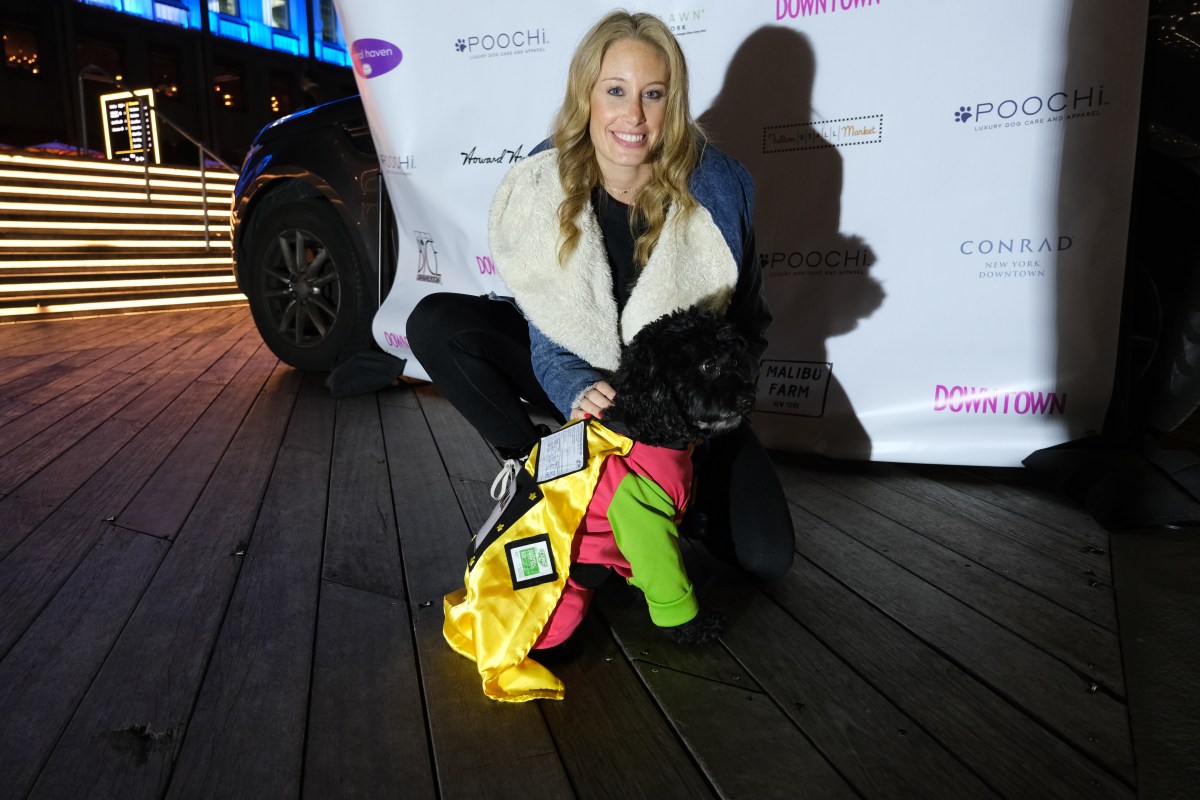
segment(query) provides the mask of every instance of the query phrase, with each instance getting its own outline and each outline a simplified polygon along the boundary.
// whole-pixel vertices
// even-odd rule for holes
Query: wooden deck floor
[[[472,664],[451,652],[441,636],[441,596],[461,583],[465,541],[490,509],[487,491],[498,461],[433,386],[405,387],[334,401],[319,377],[285,368],[262,345],[244,307],[0,326],[0,798],[506,797],[1123,798],[1137,795],[1106,532],[1072,504],[1025,485],[1020,471],[834,464],[791,456],[777,458],[798,526],[797,560],[785,579],[762,585],[689,551],[702,602],[724,610],[731,624],[719,645],[676,647],[653,630],[635,592],[608,582],[576,640],[576,652],[552,667],[567,684],[567,700],[509,705],[485,700]]]

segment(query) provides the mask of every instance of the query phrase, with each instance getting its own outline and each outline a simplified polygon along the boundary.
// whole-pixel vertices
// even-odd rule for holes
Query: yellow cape
[[[536,445],[519,476],[516,494],[480,543],[473,539],[463,588],[444,596],[444,637],[455,651],[476,662],[486,697],[503,701],[563,698],[564,686],[554,674],[527,656],[557,605],[570,570],[573,539],[592,499],[602,464],[608,455],[628,455],[634,441],[591,421],[586,428],[587,459],[582,470],[538,484],[534,481],[538,451]]]

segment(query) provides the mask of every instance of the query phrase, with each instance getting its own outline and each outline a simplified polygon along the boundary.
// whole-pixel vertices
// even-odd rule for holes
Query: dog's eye
[[[700,370],[703,375],[709,378],[714,378],[719,376],[721,372],[720,367],[715,359],[711,358],[704,360],[700,365]]]

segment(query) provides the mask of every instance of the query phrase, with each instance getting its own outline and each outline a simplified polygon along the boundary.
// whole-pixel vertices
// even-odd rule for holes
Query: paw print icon
[[[967,106],[962,106],[955,114],[955,121],[965,123],[972,118],[971,107]]]
[[[459,38],[456,43],[455,46],[456,51],[461,53],[467,49],[467,45],[464,39]]]

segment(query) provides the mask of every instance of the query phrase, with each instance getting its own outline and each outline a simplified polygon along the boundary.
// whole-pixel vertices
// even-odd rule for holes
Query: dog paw
[[[682,644],[702,644],[718,640],[725,628],[725,618],[721,613],[702,610],[697,616],[688,622],[678,626],[662,628],[663,633],[674,642]]]

